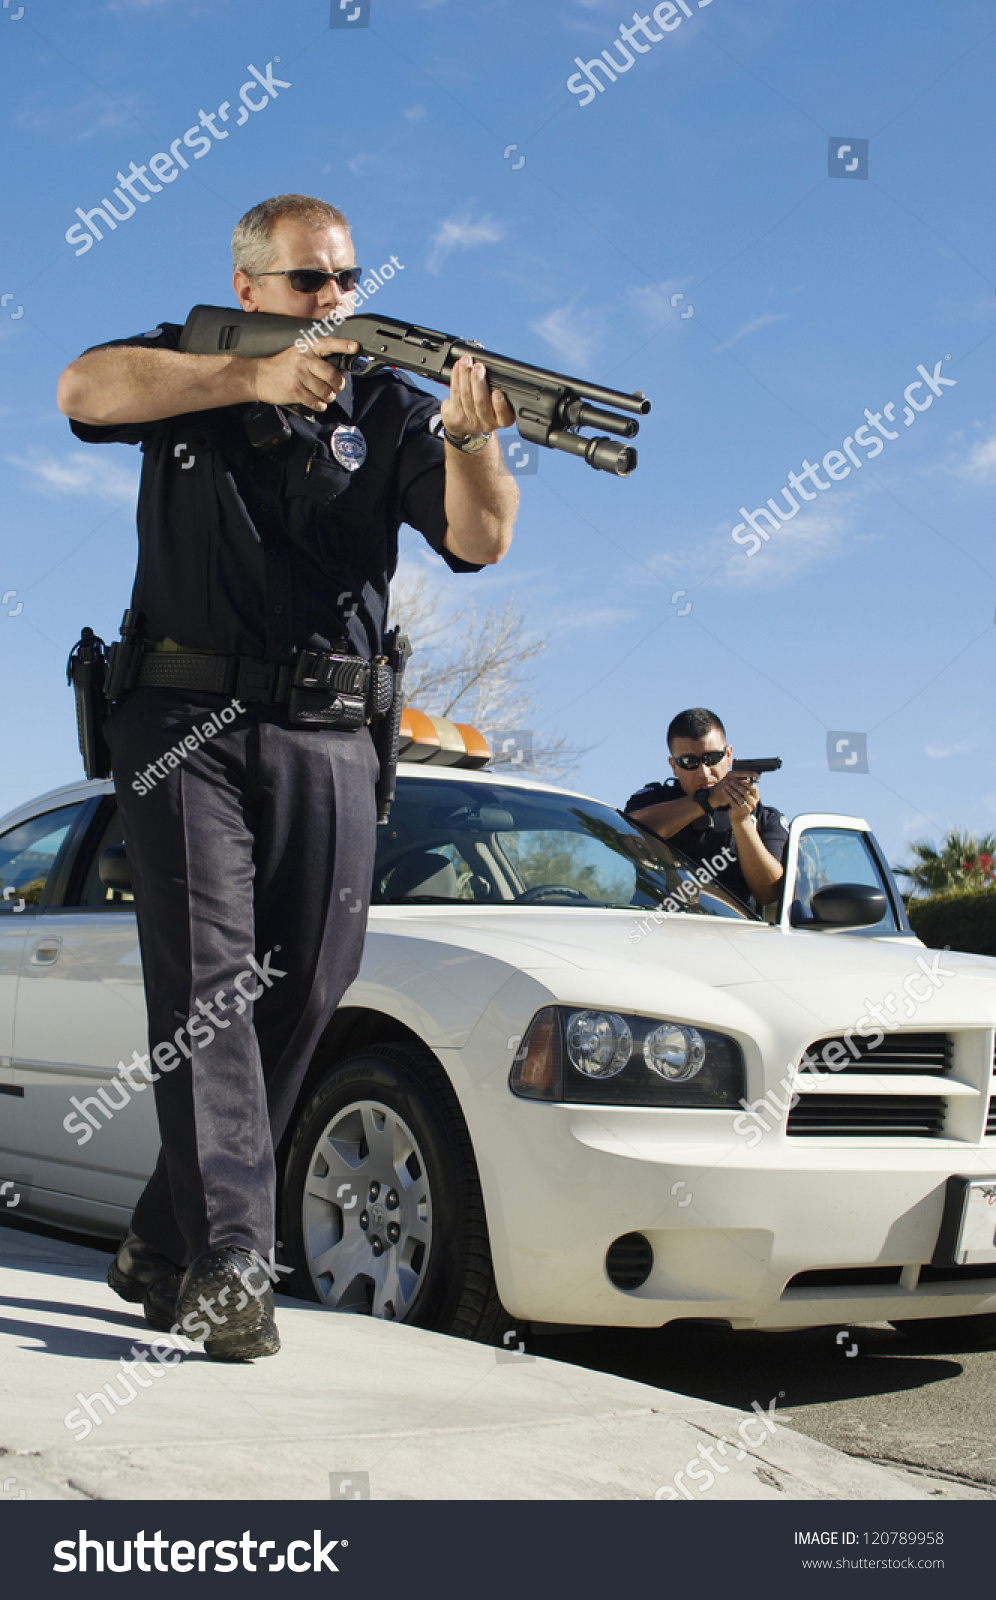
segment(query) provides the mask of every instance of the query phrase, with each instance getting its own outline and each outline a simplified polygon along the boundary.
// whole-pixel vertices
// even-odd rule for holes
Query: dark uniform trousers
[[[177,1060],[154,1084],[162,1145],[157,1166],[134,1211],[133,1230],[156,1250],[183,1265],[206,1251],[235,1246],[269,1253],[274,1243],[275,1150],[285,1130],[314,1050],[345,989],[359,970],[373,869],[377,759],[369,733],[290,726],[284,708],[248,703],[229,725],[162,771],[144,795],[132,788],[137,776],[231,702],[218,695],[137,688],[115,710],[106,727],[135,895],[149,1019],[149,1047],[175,1040]],[[250,954],[262,971],[246,978]]]

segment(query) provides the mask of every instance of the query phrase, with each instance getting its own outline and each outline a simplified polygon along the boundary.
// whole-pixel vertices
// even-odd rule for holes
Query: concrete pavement
[[[793,1431],[767,1392],[755,1398],[768,1419],[617,1377],[362,1317],[338,1316],[304,1302],[276,1299],[283,1350],[278,1356],[243,1366],[213,1364],[198,1348],[181,1358],[161,1345],[148,1363],[138,1359],[155,1338],[137,1311],[112,1295],[103,1280],[110,1255],[12,1229],[0,1230],[0,1498],[130,1500],[329,1499],[576,1499],[682,1499],[879,1500],[976,1497],[935,1480],[912,1477],[848,1456]]]

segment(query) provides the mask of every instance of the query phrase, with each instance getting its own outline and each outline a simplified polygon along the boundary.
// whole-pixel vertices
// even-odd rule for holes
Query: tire
[[[996,1346],[996,1314],[982,1314],[973,1316],[892,1321],[892,1326],[913,1343],[919,1344],[924,1350],[932,1351],[985,1349]]]
[[[284,1251],[295,1272],[283,1282],[284,1291],[349,1312],[374,1315],[482,1342],[493,1342],[510,1324],[495,1285],[482,1195],[470,1136],[445,1072],[428,1049],[412,1044],[389,1043],[363,1049],[343,1059],[325,1077],[302,1110],[288,1152],[281,1210]]]

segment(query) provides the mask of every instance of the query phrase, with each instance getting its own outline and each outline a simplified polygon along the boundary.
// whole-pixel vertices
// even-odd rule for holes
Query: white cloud
[[[716,347],[715,354],[729,349],[745,337],[772,323],[788,320],[790,313],[778,314],[768,313],[752,318],[739,329],[724,343]]]
[[[945,746],[937,746],[929,745],[925,747],[925,752],[930,759],[943,760],[955,755],[971,751],[974,747],[969,741]]]
[[[688,310],[688,302],[683,293],[675,306],[671,305],[672,297],[678,295],[690,280],[676,278],[649,285],[628,287],[626,291],[627,301],[637,312],[656,327],[669,322],[675,327],[681,327],[681,312]]]
[[[12,118],[14,125],[34,135],[45,137],[57,136],[60,140],[79,143],[135,121],[140,98],[133,93],[120,103],[99,92],[87,93],[75,101],[66,101],[47,88],[42,88],[25,97],[21,108]]]
[[[839,499],[836,505],[830,504],[801,510],[777,532],[771,532],[770,538],[754,556],[748,556],[745,547],[736,547],[736,558],[725,565],[718,579],[724,586],[745,587],[774,587],[797,580],[812,568],[842,555],[853,524],[853,515],[849,505]],[[733,546],[728,529],[725,538]]]
[[[714,587],[737,590],[780,587],[793,582],[819,564],[854,554],[856,548],[879,536],[853,532],[858,512],[857,497],[838,494],[835,502],[804,507],[751,556],[731,538],[732,519],[704,532],[697,531],[685,540],[671,539],[667,549],[646,556],[640,566],[627,569],[634,584],[645,584],[647,567],[670,589],[665,597],[683,587],[689,600],[697,601],[700,586],[703,594]]]
[[[347,165],[354,176],[358,177],[362,176],[363,170],[379,158],[373,153],[368,152],[349,159]],[[330,173],[335,170],[334,164],[324,168]]]
[[[996,480],[996,433],[987,440],[980,440],[973,446],[961,468],[962,474],[980,482],[990,482]]]
[[[65,458],[37,458],[33,460],[10,456],[6,459],[36,477],[46,489],[57,494],[70,494],[112,501],[134,503],[138,489],[139,469],[127,467],[98,454],[78,451]]]
[[[530,322],[528,326],[552,348],[560,359],[573,369],[582,368],[588,364],[590,354],[600,339],[604,321],[600,313],[590,309],[577,311],[573,303],[552,309],[545,317]]]
[[[433,247],[427,262],[427,271],[438,273],[446,257],[455,249],[466,249],[475,248],[483,244],[496,243],[506,238],[506,225],[488,214],[473,222],[468,212],[458,216],[447,217],[440,225],[432,240]]]
[[[421,120],[427,113],[427,108],[421,104],[417,104],[409,108],[403,108],[402,114],[406,120],[413,123]]]

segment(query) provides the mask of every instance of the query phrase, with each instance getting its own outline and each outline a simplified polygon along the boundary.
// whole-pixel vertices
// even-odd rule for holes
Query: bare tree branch
[[[525,668],[547,649],[548,637],[527,634],[525,616],[512,594],[501,609],[489,605],[482,616],[473,600],[454,605],[426,575],[401,572],[391,585],[391,617],[411,639],[414,653],[406,675],[406,702],[430,714],[470,723],[483,731],[531,732],[541,713],[528,687],[530,675]],[[572,774],[591,746],[576,745],[561,736],[539,737],[533,734],[532,774],[554,782]],[[512,764],[499,758],[492,763],[497,767]]]

